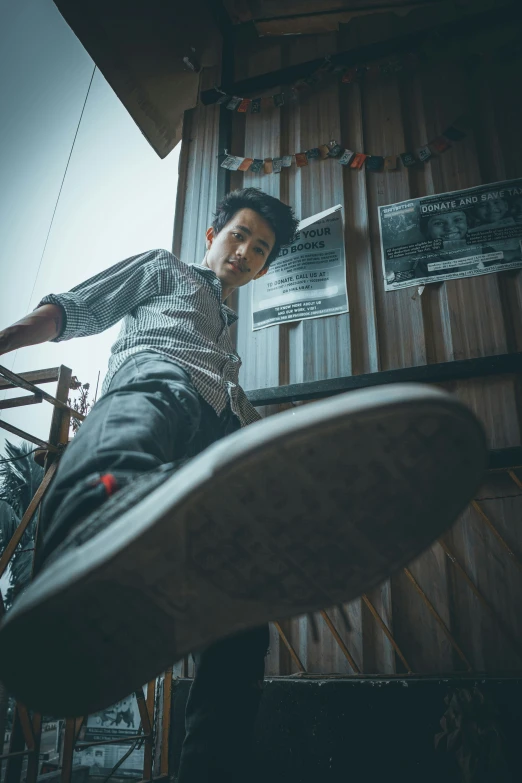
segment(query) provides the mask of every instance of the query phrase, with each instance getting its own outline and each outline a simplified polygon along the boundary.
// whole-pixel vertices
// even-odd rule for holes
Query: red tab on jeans
[[[104,486],[106,490],[108,496],[112,495],[118,488],[117,479],[111,474],[105,474],[100,477],[100,481]]]

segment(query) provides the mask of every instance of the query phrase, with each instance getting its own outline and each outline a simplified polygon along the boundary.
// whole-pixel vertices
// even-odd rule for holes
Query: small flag
[[[296,153],[295,157],[296,159],[296,164],[298,168],[303,167],[308,165],[308,159],[306,153],[300,152],[302,153]]]
[[[282,157],[282,166],[285,167],[291,167],[292,163],[292,155],[286,155]]]
[[[416,164],[416,159],[414,155],[410,152],[405,152],[401,154],[400,153],[400,157],[404,166],[409,167],[410,167]]]
[[[264,165],[264,160],[262,159],[254,159],[249,169],[250,172],[255,173],[259,173],[263,167]]]
[[[278,158],[273,158],[272,162],[273,166],[273,173],[276,174],[281,173],[282,167],[282,157],[276,157]]]
[[[333,157],[335,158],[339,156],[343,151],[343,150],[342,146],[338,144],[335,140],[333,140],[328,143],[329,151],[329,157]]]
[[[348,165],[354,157],[355,153],[349,149],[345,149],[342,154],[338,159],[339,160],[337,161],[343,165]]]
[[[319,151],[321,159],[326,159],[329,155],[330,150],[327,144],[320,145],[319,150]]]
[[[396,170],[398,165],[397,160],[397,156],[395,155],[389,155],[391,156],[386,156],[384,159],[384,167],[385,171],[389,171]]]
[[[268,97],[263,97],[261,100],[261,106],[262,110],[266,110],[273,107],[274,103],[273,96],[266,96]]]
[[[369,156],[366,161],[366,166],[367,170],[376,172],[382,170],[384,163],[384,157],[380,156]]]
[[[450,126],[444,131],[442,135],[446,138],[452,141],[460,141],[466,137],[466,133],[454,126]]]
[[[448,150],[451,146],[450,141],[443,136],[440,136],[435,139],[429,142],[428,146],[434,151],[438,153],[442,153]]]
[[[225,159],[221,164],[221,168],[222,167],[229,170],[234,170],[232,171],[238,170],[244,159],[243,157],[233,156],[228,155]]]
[[[282,92],[273,96],[273,100],[274,106],[278,108],[284,105],[284,95]]]
[[[321,74],[325,74],[331,72],[335,69],[335,67],[331,60],[329,55],[328,54],[325,58],[318,71]]]
[[[404,66],[402,59],[400,57],[396,56],[396,57],[392,58],[390,62],[390,65],[393,71],[394,72],[398,72],[403,70]]]
[[[357,79],[360,80],[364,79],[368,70],[368,66],[360,66],[356,68],[356,71]]]
[[[237,170],[240,171],[246,171],[250,169],[252,162],[253,164],[253,159],[251,158],[245,158]]]
[[[367,70],[367,76],[370,78],[375,78],[379,76],[381,72],[381,66],[378,64],[374,64],[370,66],[369,66]]]
[[[307,150],[306,151],[306,155],[308,159],[308,160],[320,158],[320,152],[319,148],[312,148]]]
[[[367,154],[361,153],[356,153],[353,158],[350,164],[350,167],[356,169],[361,169],[363,166],[368,156]]]
[[[271,158],[265,158],[264,161],[264,170],[265,174],[271,174],[273,171],[273,162]]]
[[[425,162],[431,158],[432,156],[432,152],[427,144],[417,150],[417,156],[420,161]]]
[[[303,79],[299,79],[297,82],[295,82],[292,88],[296,93],[302,92],[308,88],[308,86],[307,82]]]
[[[251,99],[243,99],[239,105],[237,109],[238,112],[244,113],[248,112],[249,109],[251,104]]]
[[[235,111],[241,103],[243,99],[241,97],[233,96],[230,101],[226,104],[226,108],[232,111]]]
[[[343,74],[342,81],[344,83],[352,83],[356,81],[357,77],[357,70],[354,68],[350,68]]]
[[[305,83],[309,86],[313,86],[317,84],[321,79],[321,74],[317,71],[312,74],[304,79]]]
[[[218,97],[217,104],[223,104],[228,102],[231,98],[231,96],[224,93],[223,92],[219,98]]]
[[[251,102],[250,109],[251,113],[259,113],[261,110],[261,98],[253,98]]]

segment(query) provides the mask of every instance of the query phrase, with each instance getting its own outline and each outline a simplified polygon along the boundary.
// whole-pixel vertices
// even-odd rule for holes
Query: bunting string
[[[378,60],[374,60],[350,66],[332,62],[330,56],[326,56],[319,67],[308,76],[300,79],[275,94],[252,97],[231,95],[217,86],[210,90],[204,90],[201,95],[201,100],[205,105],[224,104],[228,110],[243,113],[260,113],[268,109],[280,108],[289,102],[298,100],[301,93],[317,85],[327,77],[334,75],[340,76],[342,83],[348,84],[370,80],[402,71],[416,69],[422,61],[428,61],[433,58],[433,45],[439,51],[440,45],[424,43],[402,55],[395,55]],[[489,61],[504,60],[520,56],[522,48],[518,40],[508,45],[503,44],[499,52],[492,53],[496,47],[494,40],[488,49],[487,56]],[[477,60],[484,59],[484,53],[481,48],[477,53]],[[443,52],[447,55],[446,48]]]
[[[379,76],[398,72],[407,68],[416,67],[419,58],[417,53],[411,52],[403,56],[395,56],[381,61],[362,64],[355,67],[349,67],[332,63],[329,57],[325,57],[321,66],[308,77],[300,79],[288,88],[269,96],[249,98],[231,95],[216,86],[212,95],[206,95],[205,104],[223,104],[228,110],[240,113],[249,113],[256,114],[271,108],[280,108],[288,102],[297,100],[300,94],[309,88],[317,85],[327,76],[336,73],[340,74],[342,83],[352,83],[361,81],[368,78],[373,79]]]
[[[330,159],[334,159],[342,165],[354,169],[364,169],[374,172],[387,172],[396,171],[399,167],[399,161],[406,168],[420,164],[424,164],[435,155],[444,153],[456,142],[463,140],[467,135],[466,130],[469,126],[468,117],[460,117],[441,134],[416,150],[389,155],[377,155],[354,151],[333,140],[301,152],[275,157],[256,158],[231,155],[227,150],[220,156],[222,168],[234,171],[249,172],[255,174],[280,174],[283,168],[288,168],[295,164],[299,169],[309,165],[310,161]]]

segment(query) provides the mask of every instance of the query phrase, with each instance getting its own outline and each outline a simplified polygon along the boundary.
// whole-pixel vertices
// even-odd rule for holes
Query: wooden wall
[[[339,203],[343,204],[350,313],[251,331],[251,292],[244,288],[230,305],[238,309],[237,346],[243,360],[242,383],[246,390],[278,385],[522,350],[522,273],[515,271],[429,285],[420,296],[415,288],[385,293],[383,287],[377,207],[407,199],[522,176],[519,102],[521,63],[485,64],[466,69],[439,59],[433,69],[427,66],[359,84],[342,84],[338,77],[309,90],[296,102],[255,115],[233,115],[232,154],[263,158],[301,151],[335,138],[351,149],[386,155],[417,148],[439,134],[464,111],[471,114],[474,129],[452,149],[423,166],[384,174],[346,169],[333,160],[312,161],[308,167],[286,169],[279,175],[232,173],[232,187],[256,186],[292,205],[302,218]],[[516,607],[522,592],[522,488],[506,475],[491,478],[481,492],[479,505],[513,551],[512,557],[475,507],[470,507],[446,539],[446,545],[483,596],[479,599],[439,543],[410,566],[410,577],[401,572],[368,597],[394,637],[413,672],[428,673],[462,670],[519,671],[522,665],[522,618]],[[189,263],[203,257],[203,234],[215,206],[218,109],[200,107],[187,115],[180,179],[175,250]],[[521,444],[521,390],[512,376],[452,383],[445,386],[469,404],[484,423],[493,449]],[[349,48],[354,43],[352,26],[338,34],[265,40],[237,52],[236,76],[243,78]],[[353,631],[347,633],[336,610],[330,615],[361,673],[392,673],[406,670],[365,602],[359,599],[348,606]],[[306,619],[284,622],[283,628],[307,670],[312,673],[354,673],[338,643],[319,616],[320,642],[314,642]],[[298,669],[274,630],[268,666],[269,674],[288,674]],[[279,407],[262,409],[264,416],[278,413]]]

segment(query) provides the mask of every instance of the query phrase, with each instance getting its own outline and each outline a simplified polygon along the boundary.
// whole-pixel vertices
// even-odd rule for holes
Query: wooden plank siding
[[[219,125],[219,106],[205,107],[199,104],[196,108],[185,112],[182,137],[182,146],[180,155],[172,251],[178,257],[189,263],[201,263],[205,253],[205,231],[210,226],[216,208],[217,192]],[[194,662],[191,656],[174,664],[173,673],[175,677],[194,675]],[[210,88],[220,80],[220,73],[218,69],[210,68],[204,71],[202,79],[202,89]]]
[[[228,303],[238,309],[237,346],[243,361],[240,379],[246,390],[510,352],[522,350],[522,273],[511,271],[426,286],[420,296],[416,288],[384,292],[377,206],[522,175],[522,146],[519,141],[520,113],[518,102],[520,64],[487,65],[475,72],[438,61],[432,70],[425,66],[363,83],[343,84],[336,76],[281,108],[233,117],[232,154],[266,158],[304,150],[335,138],[351,149],[385,155],[416,149],[439,134],[461,114],[469,111],[473,127],[463,141],[425,165],[386,174],[344,169],[335,160],[311,161],[309,167],[285,169],[278,175],[232,173],[231,187],[256,186],[292,205],[302,219],[338,203],[343,204],[350,313],[251,331],[251,289],[241,289]],[[464,581],[438,543],[409,567],[412,574],[476,671],[520,671],[522,660],[499,629],[499,623]],[[181,167],[175,247],[188,262],[202,257],[204,232],[215,204],[218,107],[200,107],[189,113]],[[466,666],[406,575],[402,572],[368,595],[416,673],[460,672]],[[444,541],[522,648],[522,619],[516,607],[522,588],[522,573],[475,510],[470,507]],[[521,383],[505,375],[444,384],[470,406],[483,421],[492,449],[521,445]],[[350,48],[355,28],[348,26],[338,34],[263,40],[237,51],[237,80]],[[347,607],[353,629],[348,633],[336,609],[329,614],[362,673],[394,673],[406,671],[366,605],[360,598]],[[309,673],[354,673],[323,620],[318,616],[319,642],[314,641],[306,618],[283,622],[282,627]],[[501,474],[488,480],[481,505],[517,555],[522,559],[522,490]],[[272,644],[266,672],[271,675],[296,673],[296,666],[272,627]],[[259,410],[265,416],[277,414],[282,407],[270,406]]]

